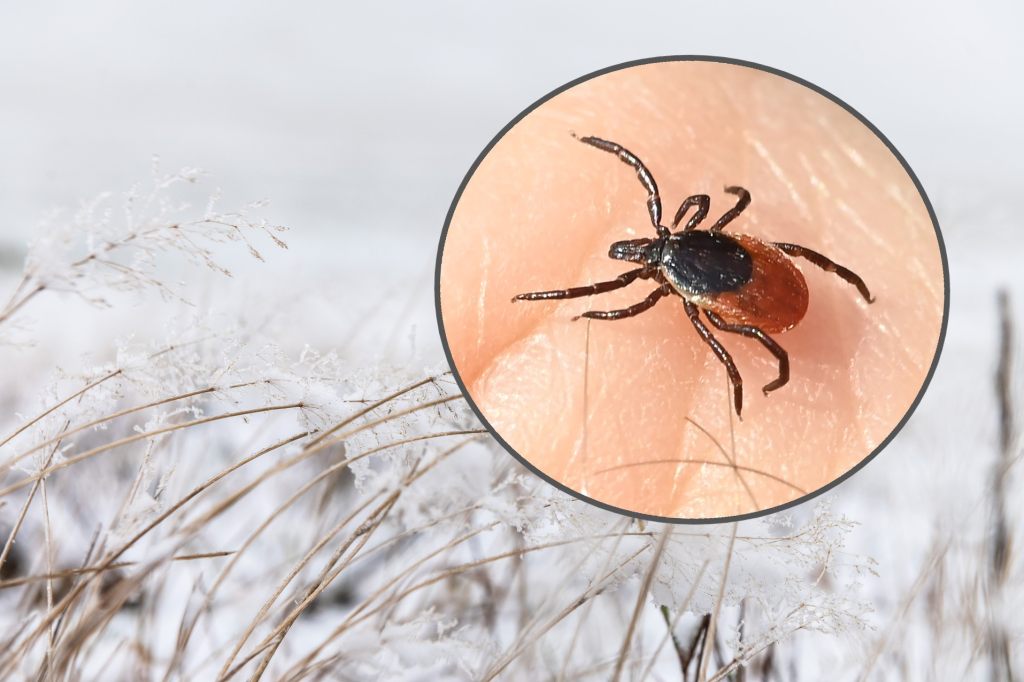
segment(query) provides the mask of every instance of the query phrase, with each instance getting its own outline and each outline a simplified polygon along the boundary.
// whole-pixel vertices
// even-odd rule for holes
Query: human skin
[[[667,62],[629,68],[591,79],[548,100],[513,127],[482,160],[458,201],[444,244],[440,275],[440,301],[444,331],[454,364],[475,405],[505,442],[540,471],[568,488],[615,507],[654,516],[693,519],[722,518],[777,507],[831,483],[876,450],[902,420],[922,386],[935,355],[943,317],[944,283],[939,244],[924,202],[901,164],[875,135],[842,107],[797,83],[747,67],[705,62]],[[686,195],[709,193],[712,207],[702,229],[737,202],[723,187],[737,184],[750,190],[753,202],[725,231],[804,245],[859,273],[877,300],[870,306],[849,283],[796,258],[811,294],[807,315],[794,329],[772,335],[790,354],[790,383],[765,397],[759,388],[777,377],[777,361],[757,341],[720,331],[714,332],[733,357],[745,382],[742,421],[735,415],[725,369],[693,329],[678,296],[669,296],[638,317],[618,321],[572,320],[584,311],[618,309],[642,300],[657,285],[643,279],[617,291],[569,301],[511,301],[516,294],[608,281],[637,266],[607,257],[612,241],[655,235],[635,172],[613,156],[572,139],[570,131],[617,141],[642,159],[658,181],[666,225]]]

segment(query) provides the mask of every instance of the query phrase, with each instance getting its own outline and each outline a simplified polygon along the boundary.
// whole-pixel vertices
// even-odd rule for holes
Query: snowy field
[[[271,10],[241,3],[180,2],[160,8],[112,2],[0,9],[0,648],[0,679],[123,680],[310,679],[935,680],[1010,679],[1024,668],[1019,435],[1001,447],[997,373],[1001,342],[996,290],[1007,289],[1017,332],[1007,381],[1017,399],[1008,419],[1021,432],[1024,283],[1017,186],[1024,173],[1021,7],[992,1],[974,5],[872,2],[840,9],[809,2],[696,10],[663,3],[634,14],[613,3],[474,5],[450,2],[353,9],[340,5]],[[589,507],[536,480],[483,434],[447,373],[434,319],[432,280],[437,241],[450,201],[475,156],[508,121],[534,100],[573,78],[620,61],[664,54],[716,54],[766,63],[817,83],[856,107],[895,143],[927,189],[943,229],[951,271],[951,314],[942,360],[918,412],[884,453],[840,488],[782,515],[722,526],[667,526],[638,522]]]

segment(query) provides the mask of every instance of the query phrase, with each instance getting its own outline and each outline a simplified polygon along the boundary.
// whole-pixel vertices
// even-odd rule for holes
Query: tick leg
[[[684,301],[684,307],[693,325],[700,336],[711,348],[715,354],[725,367],[734,391],[734,404],[737,416],[741,415],[742,403],[742,378],[729,353],[714,336],[711,331],[699,318],[699,308],[694,304],[688,301]]]
[[[854,272],[832,261],[824,255],[799,245],[786,243],[775,243],[773,244],[788,255],[802,257],[808,260],[813,264],[826,271],[831,272],[855,286],[868,303],[873,303],[875,299],[871,295],[864,281]]]
[[[651,308],[663,297],[667,296],[670,290],[668,285],[663,285],[655,290],[642,301],[627,308],[609,311],[589,311],[572,319],[576,319],[585,318],[607,320],[618,320],[635,316]]]
[[[690,207],[696,205],[698,208],[696,212],[687,223],[683,230],[685,232],[694,229],[706,216],[709,210],[710,202],[710,197],[707,195],[693,195],[683,201],[676,213],[672,225],[672,229],[675,230],[687,211]]]
[[[626,286],[638,278],[646,278],[650,276],[649,268],[639,268],[623,274],[613,280],[577,287],[558,290],[535,292],[516,295],[512,300],[513,302],[521,300],[538,300],[567,299],[595,295],[618,289]]]
[[[726,323],[718,314],[705,309],[705,314],[714,326],[721,330],[742,335],[747,337],[756,339],[770,352],[777,358],[779,365],[779,376],[773,381],[763,387],[763,391],[765,395],[785,385],[789,380],[789,362],[787,352],[773,339],[760,329],[754,326]]]
[[[668,229],[661,225],[662,206],[657,186],[653,176],[640,159],[628,150],[616,143],[595,137],[587,137],[577,138],[579,141],[615,155],[622,161],[635,169],[638,178],[648,193],[647,205],[651,220],[653,225],[660,236],[666,236],[670,234]],[[573,137],[577,136],[573,132]]]
[[[721,231],[724,227],[734,219],[750,204],[751,196],[749,192],[742,187],[734,186],[724,187],[725,192],[736,195],[739,199],[734,207],[722,215],[708,231],[714,232]]]

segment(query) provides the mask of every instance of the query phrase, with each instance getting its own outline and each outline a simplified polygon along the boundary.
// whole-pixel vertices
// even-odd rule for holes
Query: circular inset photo
[[[456,377],[480,418],[511,453],[549,482],[592,503],[635,516],[665,521],[708,522],[765,514],[813,497],[852,474],[891,441],[919,401],[937,361],[948,310],[948,276],[941,235],[925,194],[900,154],[866,119],[834,96],[792,76],[749,63],[703,58],[668,58],[621,65],[583,78],[534,103],[495,138],[470,170],[452,205],[440,245],[436,278],[439,326]]]

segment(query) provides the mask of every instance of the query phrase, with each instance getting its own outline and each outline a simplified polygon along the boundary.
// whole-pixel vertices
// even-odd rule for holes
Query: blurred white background
[[[486,4],[458,2],[363,4],[304,3],[272,6],[239,2],[184,2],[160,5],[113,2],[6,5],[0,16],[0,263],[17,268],[25,239],[43,211],[68,206],[107,190],[120,191],[147,177],[150,155],[160,155],[167,170],[187,165],[206,169],[225,192],[225,206],[263,196],[272,200],[271,218],[292,228],[291,245],[305,268],[367,277],[369,295],[404,301],[388,308],[395,324],[410,316],[422,351],[437,352],[430,287],[437,237],[452,196],[476,155],[509,120],[538,98],[573,78],[622,61],[671,53],[724,55],[764,63],[810,80],[850,103],[885,133],[912,165],[951,231],[962,214],[1010,209],[1016,179],[1024,169],[1024,98],[1018,82],[1024,47],[1018,38],[1024,14],[1019,4],[1001,0],[961,5],[929,2],[828,4],[814,2],[701,4],[650,3],[634,8],[608,2]],[[390,261],[372,274],[384,248]],[[293,268],[294,259],[275,260],[277,267]]]

